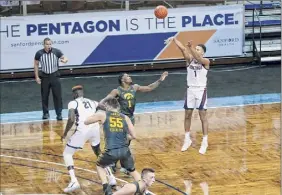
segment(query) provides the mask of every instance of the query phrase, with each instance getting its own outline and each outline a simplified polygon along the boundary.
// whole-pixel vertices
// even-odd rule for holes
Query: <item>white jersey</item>
[[[76,122],[77,130],[82,130],[92,128],[98,128],[99,130],[99,125],[100,124],[96,123],[89,125],[85,125],[84,122],[87,118],[95,113],[97,109],[98,104],[99,103],[86,98],[81,97],[69,102],[68,107],[68,109],[75,109],[76,118]]]
[[[207,74],[208,70],[201,64],[194,59],[193,58],[190,64],[187,63],[187,86],[190,87],[194,87],[205,88],[207,84]]]

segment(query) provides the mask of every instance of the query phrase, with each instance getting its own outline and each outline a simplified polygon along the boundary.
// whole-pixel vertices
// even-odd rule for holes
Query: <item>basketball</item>
[[[159,19],[163,19],[168,15],[168,11],[166,7],[161,5],[160,5],[156,7],[154,11],[155,16]]]

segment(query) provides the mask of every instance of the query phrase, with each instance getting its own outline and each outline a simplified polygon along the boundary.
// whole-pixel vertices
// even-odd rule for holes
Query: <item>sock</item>
[[[203,137],[203,141],[207,142],[208,138],[208,135],[204,135]]]
[[[69,172],[71,179],[72,183],[73,182],[77,181],[77,179],[74,172],[74,169],[70,169]]]
[[[185,132],[185,140],[190,139],[190,132]]]

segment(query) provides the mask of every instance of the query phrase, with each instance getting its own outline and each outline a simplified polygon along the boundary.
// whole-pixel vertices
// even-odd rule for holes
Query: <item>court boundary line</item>
[[[12,158],[17,159],[36,162],[42,163],[55,165],[60,166],[66,167],[66,165],[61,163],[51,162],[53,161],[47,161],[35,159],[20,157],[15,156],[11,156],[0,154],[0,157]],[[91,173],[98,175],[96,171],[92,171],[88,169],[86,169],[79,167],[74,166],[75,169],[80,170]],[[128,183],[128,182],[119,178],[115,177],[116,179],[116,180],[120,181],[124,183]],[[152,193],[152,195],[157,195],[152,192],[148,191],[150,193]]]
[[[237,107],[249,106],[262,105],[266,104],[265,105],[281,103],[281,101],[279,102],[267,102],[251,104],[243,104],[223,106],[215,106],[206,108],[209,110],[212,109],[224,108]],[[56,119],[52,119],[46,120],[41,119],[37,120],[23,121],[13,122],[15,121],[9,122],[1,122],[1,118],[0,120],[0,123],[4,125],[5,124],[14,124],[23,123],[40,122],[44,122],[57,121]],[[170,110],[159,111],[147,112],[140,112],[135,114],[135,116],[138,115],[147,114],[156,113],[173,112],[181,111],[185,111],[185,109],[183,107],[182,109]],[[65,117],[64,116],[63,120],[67,120],[69,118]],[[14,113],[10,113],[8,114],[12,114]]]
[[[45,153],[33,151],[23,150],[16,149],[6,148],[0,148],[0,150],[5,150],[11,152],[21,152],[26,153],[37,154],[49,156],[61,158],[63,158],[63,155],[54,154],[50,153]],[[96,163],[96,161],[90,161],[83,159],[77,158],[73,158],[74,160],[81,161],[87,163]]]
[[[0,165],[1,163],[12,164],[20,166],[24,166],[33,168],[46,170],[50,171],[54,171],[58,173],[65,174],[63,175],[68,175],[70,174],[59,170],[50,169],[41,167],[26,165],[18,163],[10,162],[4,162],[0,161]],[[92,182],[98,184],[102,185],[102,183],[97,182],[97,181],[86,178],[79,176],[75,176],[81,179],[84,179]]]
[[[280,102],[267,102],[263,103],[249,104],[247,104],[234,105],[226,106],[220,106],[208,107],[207,110],[213,109],[226,108],[237,107],[252,106],[258,105],[262,105],[266,104],[265,105],[273,104],[282,103]],[[163,111],[147,112],[137,113],[134,115],[147,114],[156,113],[171,112],[185,111],[185,109],[183,108],[180,110],[181,109],[177,110],[171,110]],[[193,109],[196,110],[198,109]]]

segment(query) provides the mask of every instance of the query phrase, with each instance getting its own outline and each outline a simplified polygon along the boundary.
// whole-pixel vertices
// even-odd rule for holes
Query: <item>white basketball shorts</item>
[[[188,87],[186,93],[184,105],[184,109],[196,109],[203,110],[207,109],[207,90],[206,88]]]
[[[85,127],[82,129],[76,130],[73,135],[72,135],[68,141],[67,146],[68,146],[75,149],[82,149],[84,145],[88,140],[92,146],[95,146],[99,144],[100,142],[100,133],[99,126],[95,126],[97,125],[90,127]]]

